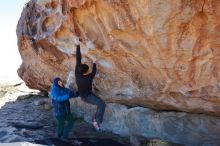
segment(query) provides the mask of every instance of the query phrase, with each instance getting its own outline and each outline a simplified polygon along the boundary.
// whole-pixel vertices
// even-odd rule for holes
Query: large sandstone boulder
[[[94,92],[108,102],[118,103],[130,106],[139,106],[162,110],[171,110],[184,111],[194,113],[203,113],[213,115],[220,116],[220,60],[220,0],[31,0],[24,8],[17,26],[18,46],[23,62],[18,71],[19,75],[30,88],[46,91],[50,89],[52,79],[57,76],[63,78],[70,87],[75,87],[74,83],[75,51],[76,48],[73,41],[76,36],[80,36],[83,40],[82,45],[83,61],[91,65],[90,55],[95,56],[98,60],[98,73],[94,82]],[[95,45],[95,49],[89,50],[85,47],[85,39],[93,41]]]

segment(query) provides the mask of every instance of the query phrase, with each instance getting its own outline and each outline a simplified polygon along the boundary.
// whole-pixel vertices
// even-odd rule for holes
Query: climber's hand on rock
[[[88,55],[88,56],[93,62],[94,63],[98,62],[97,61],[96,57],[93,55]]]
[[[95,57],[94,55],[92,59],[93,63],[96,63],[97,61],[97,59]]]
[[[86,45],[88,49],[92,49],[95,48],[95,47],[92,41],[88,40],[86,41]]]
[[[80,38],[78,37],[77,36],[74,40],[74,42],[76,45],[80,45]]]

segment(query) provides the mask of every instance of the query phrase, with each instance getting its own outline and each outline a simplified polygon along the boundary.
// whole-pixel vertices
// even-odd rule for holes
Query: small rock
[[[39,106],[45,104],[45,101],[41,100],[36,100],[38,101],[34,101],[34,105]]]
[[[50,110],[52,108],[51,104],[46,104],[48,103],[44,104],[44,109],[46,110]]]
[[[19,128],[34,129],[38,129],[43,128],[43,125],[39,123],[33,122],[10,122],[9,124],[14,127]]]
[[[6,131],[0,131],[0,138],[4,137],[7,133]]]
[[[140,146],[174,146],[174,144],[169,143],[165,141],[157,139],[152,139],[154,140],[147,141],[143,144]]]
[[[10,143],[4,143],[4,146],[42,146],[44,145],[37,144],[26,142],[18,142],[17,143],[17,139],[20,141],[25,141],[23,140],[18,139],[20,138],[15,138],[14,141],[16,141],[16,142]]]
[[[48,97],[48,92],[44,91],[40,91],[38,94],[39,96]]]
[[[17,100],[22,100],[30,98],[34,95],[31,94],[27,94],[29,95],[22,95],[17,98]]]
[[[140,146],[141,144],[141,143],[138,137],[134,135],[133,135],[131,136],[130,137],[130,144],[133,146]]]

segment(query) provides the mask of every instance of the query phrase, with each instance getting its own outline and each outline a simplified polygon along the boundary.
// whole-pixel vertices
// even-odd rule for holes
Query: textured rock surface
[[[32,0],[25,6],[17,27],[18,45],[23,61],[22,65],[18,71],[19,75],[29,87],[42,90],[49,90],[52,78],[59,76],[68,82],[66,83],[72,86],[74,82],[75,48],[73,41],[76,35],[80,36],[83,40],[82,47],[84,62],[91,64],[91,60],[88,55],[94,55],[98,60],[98,74],[96,77],[94,85],[96,94],[107,101],[117,103],[133,106],[141,106],[164,110],[172,110],[185,111],[195,113],[203,113],[220,116],[220,85],[219,87],[220,76],[219,72],[220,66],[219,58],[220,52],[220,0],[215,0],[117,0]],[[92,50],[85,49],[85,42],[86,38],[92,40],[96,47]]]
[[[190,146],[200,145],[207,146],[216,146],[220,145],[220,141],[219,137],[220,133],[220,119],[215,117],[208,116],[202,115],[190,114],[179,112],[156,112],[152,110],[145,108],[138,107],[132,108],[128,108],[124,106],[117,104],[108,104],[107,106],[106,113],[104,117],[104,121],[102,127],[104,130],[119,134],[125,136],[142,136],[150,138],[158,138],[185,145]],[[72,100],[72,104],[74,105],[73,112],[79,116],[83,116],[86,121],[91,122],[92,117],[95,112],[95,107],[85,103],[80,100]]]

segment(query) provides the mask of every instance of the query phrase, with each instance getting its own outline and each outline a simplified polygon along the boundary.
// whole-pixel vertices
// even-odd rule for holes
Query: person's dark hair
[[[54,78],[53,84],[57,87],[60,87],[58,83],[61,79],[59,77],[55,77],[57,78]]]
[[[86,73],[89,69],[89,66],[86,64],[81,64],[80,66],[80,70],[82,74]]]

